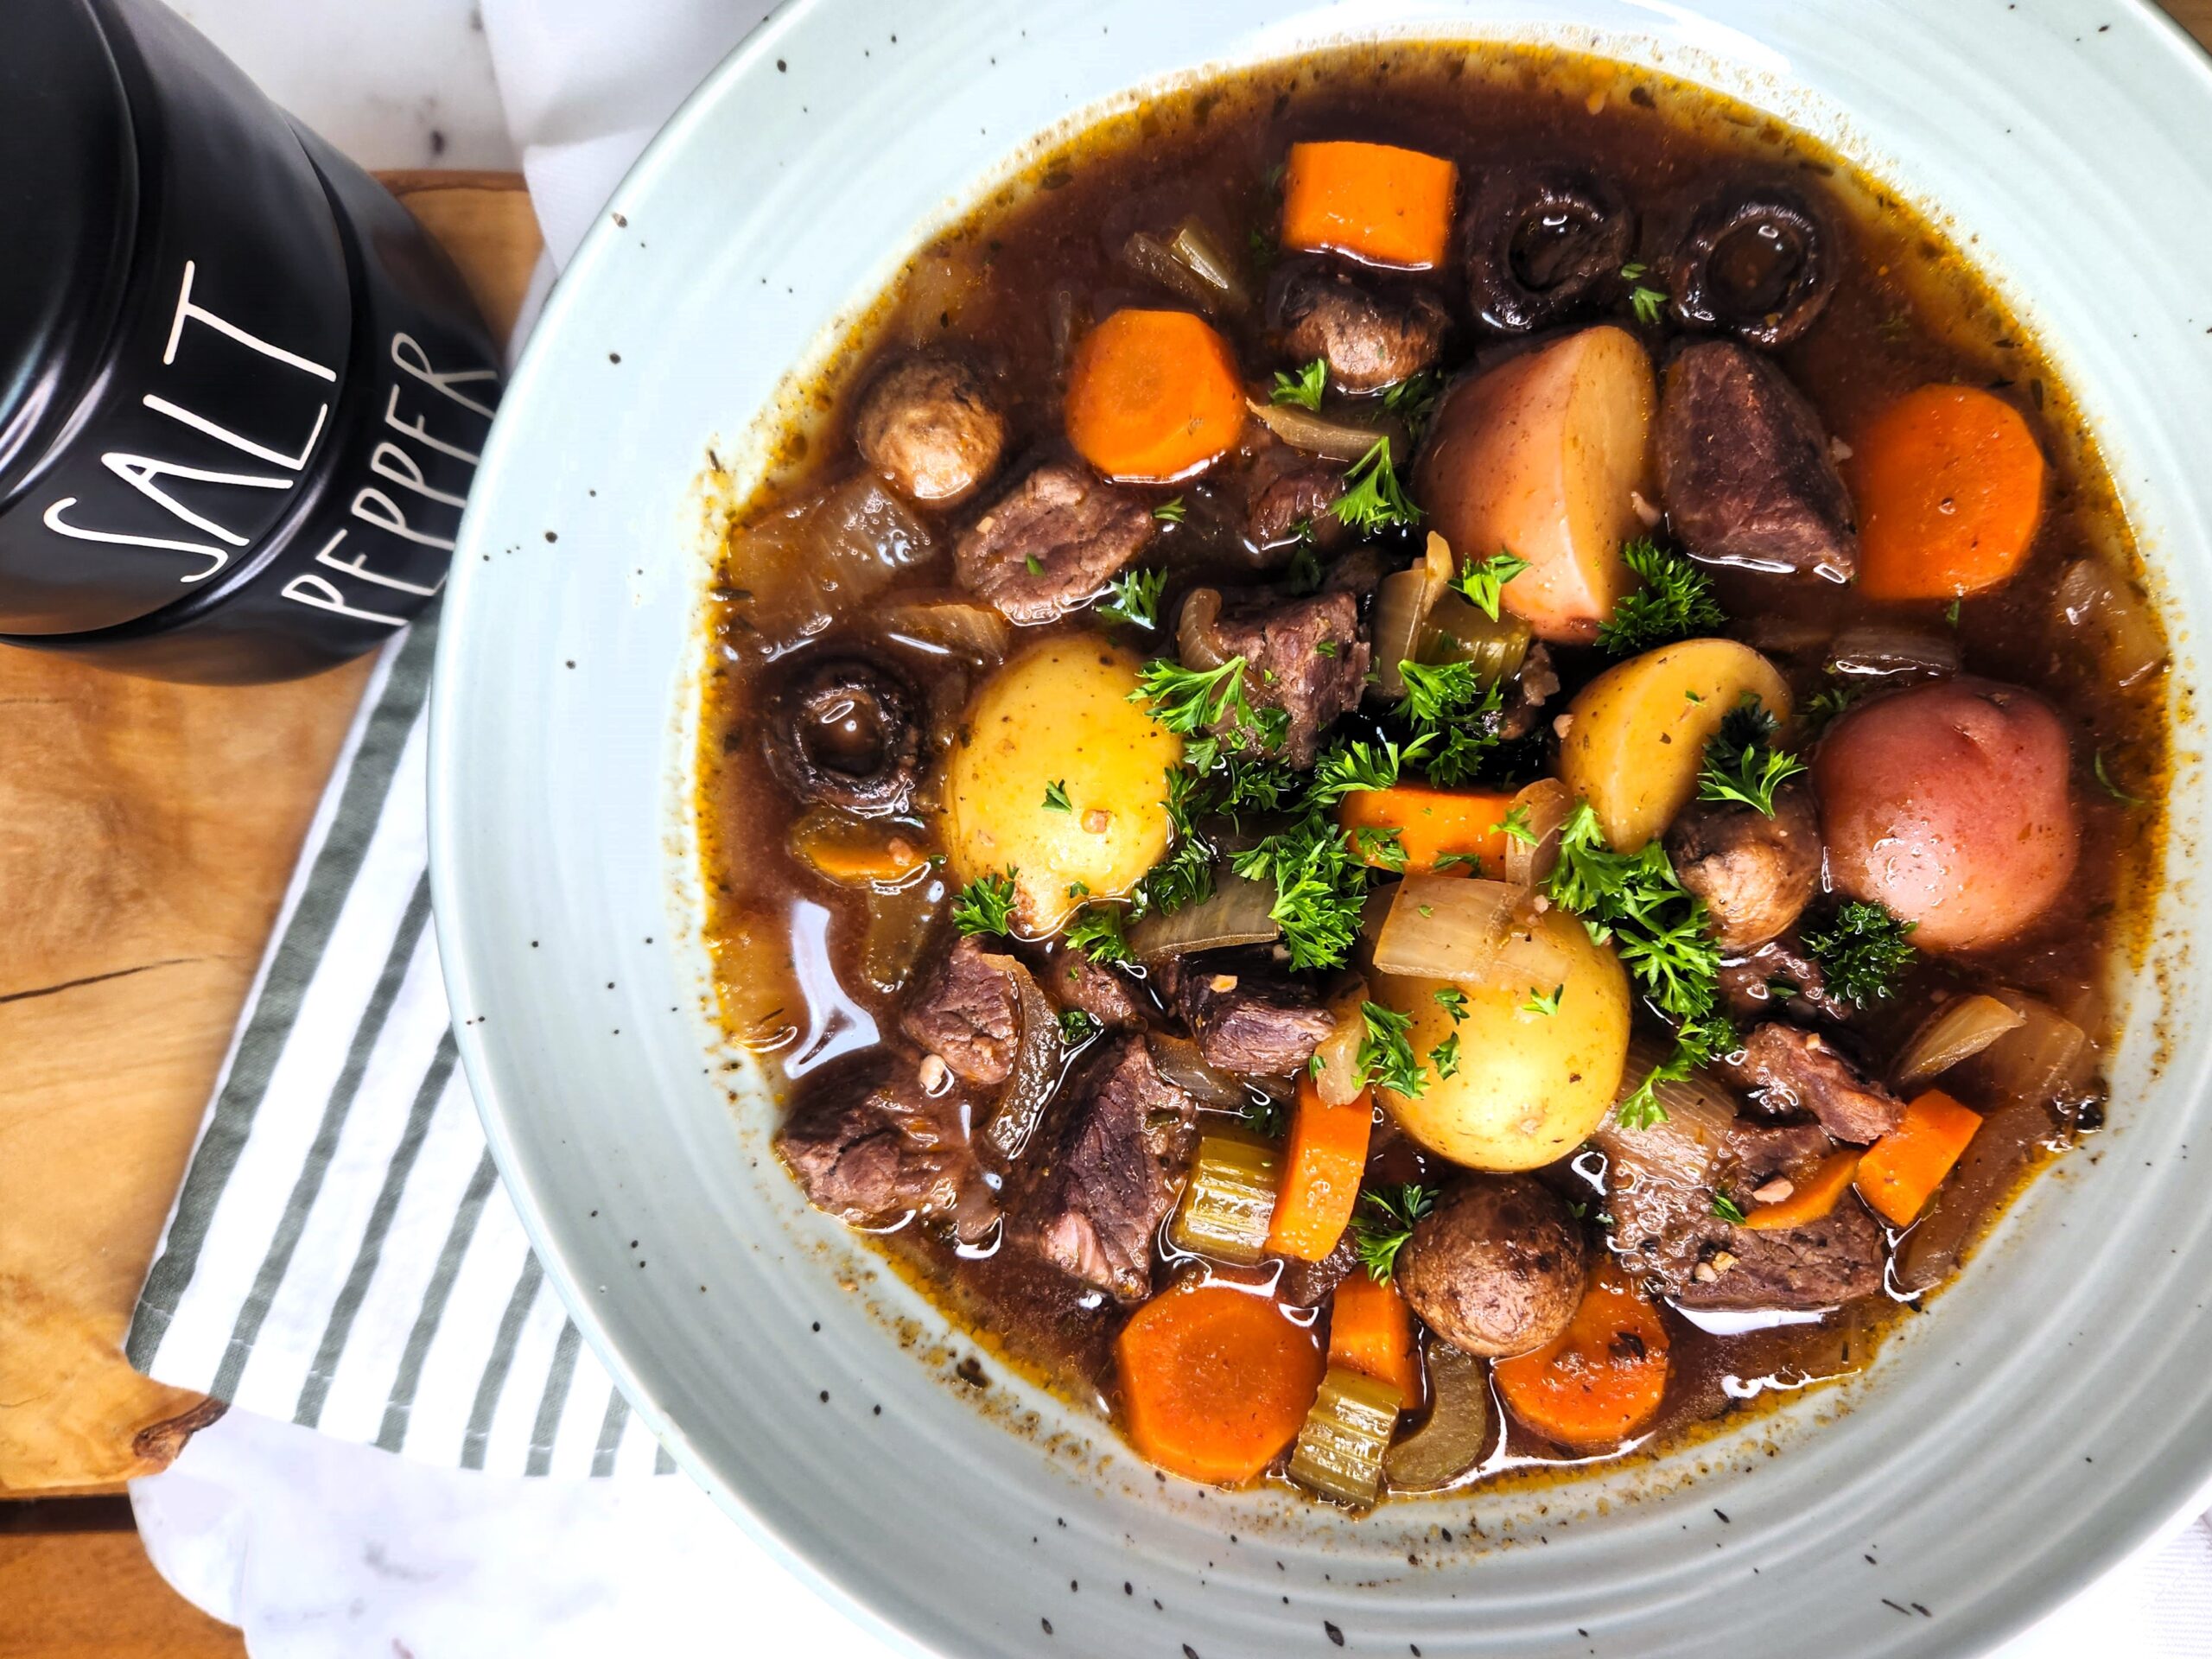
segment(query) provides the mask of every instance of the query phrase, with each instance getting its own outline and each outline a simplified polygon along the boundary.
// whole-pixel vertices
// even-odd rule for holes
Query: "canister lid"
[[[0,505],[12,497],[65,428],[111,334],[123,296],[137,208],[137,169],[130,106],[115,60],[86,0],[6,0],[6,48],[0,51]]]

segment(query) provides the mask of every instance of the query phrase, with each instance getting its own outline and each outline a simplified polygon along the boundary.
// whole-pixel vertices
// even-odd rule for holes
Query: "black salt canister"
[[[7,0],[0,9],[0,640],[171,679],[237,683],[308,674],[378,646],[428,604],[442,586],[469,483],[497,403],[499,355],[450,262],[402,207],[362,171],[288,120],[209,44],[156,0]]]

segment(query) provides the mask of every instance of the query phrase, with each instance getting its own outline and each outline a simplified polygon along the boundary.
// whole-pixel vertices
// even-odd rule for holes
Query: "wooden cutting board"
[[[103,1491],[163,1467],[211,1410],[197,1395],[156,1385],[130,1370],[118,1350],[130,1311],[305,833],[365,683],[365,661],[289,685],[204,689],[140,680],[21,650],[0,651],[0,1497]],[[511,331],[542,243],[518,175],[416,172],[385,179],[453,255],[495,330]]]

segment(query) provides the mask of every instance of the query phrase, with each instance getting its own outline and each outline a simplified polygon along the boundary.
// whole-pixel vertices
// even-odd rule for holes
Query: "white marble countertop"
[[[172,0],[173,8],[234,60],[282,106],[357,162],[372,168],[512,168],[518,157],[507,133],[479,8],[472,0]]]

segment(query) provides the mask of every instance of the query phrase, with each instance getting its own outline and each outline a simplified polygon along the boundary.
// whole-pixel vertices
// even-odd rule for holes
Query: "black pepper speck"
[[[1345,1645],[1345,1638],[1341,1630],[1332,1622],[1324,1620],[1324,1631],[1333,1644],[1340,1648]]]

